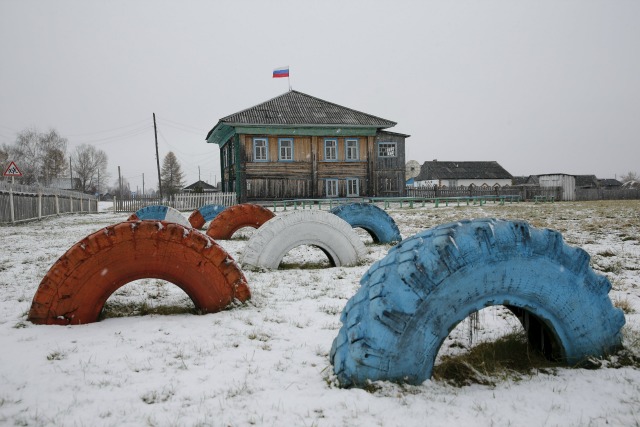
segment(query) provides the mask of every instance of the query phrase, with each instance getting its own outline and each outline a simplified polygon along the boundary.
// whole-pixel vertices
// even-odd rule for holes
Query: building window
[[[346,180],[347,192],[347,197],[358,196],[359,196],[359,179],[357,178],[347,178]]]
[[[338,180],[336,179],[326,179],[325,181],[326,193],[326,197],[338,197]]]
[[[261,161],[264,162],[268,161],[268,138],[253,138],[253,147],[254,161],[259,162]]]
[[[358,139],[345,139],[345,159],[348,161],[354,161],[359,160],[359,143]]]
[[[378,157],[397,157],[397,150],[396,143],[394,142],[380,142],[378,145]]]
[[[337,140],[335,139],[325,139],[324,144],[324,160],[327,161],[333,161],[337,160]]]
[[[279,149],[279,161],[293,161],[293,139],[289,138],[283,139],[278,139]]]

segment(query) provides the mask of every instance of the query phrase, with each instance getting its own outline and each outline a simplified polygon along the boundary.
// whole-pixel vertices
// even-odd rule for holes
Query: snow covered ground
[[[640,369],[607,362],[598,370],[560,368],[536,372],[526,377],[497,378],[494,385],[453,386],[435,379],[418,386],[381,383],[368,391],[335,387],[328,354],[339,327],[342,308],[358,287],[359,279],[372,263],[385,255],[390,246],[368,244],[367,265],[350,268],[288,269],[264,273],[245,272],[253,298],[242,307],[210,315],[193,315],[193,304],[177,286],[153,279],[130,283],[111,296],[107,304],[114,310],[132,310],[132,315],[108,318],[93,324],[63,327],[34,325],[26,320],[31,301],[45,272],[74,243],[102,227],[125,220],[129,216],[106,211],[98,214],[65,216],[18,226],[0,227],[0,425],[53,426],[236,426],[255,425],[294,426],[405,426],[499,425],[530,426],[640,425]],[[626,308],[625,346],[638,356],[640,330],[640,202],[607,202],[466,206],[403,208],[395,207],[389,210],[405,238],[435,225],[463,218],[493,217],[528,220],[533,226],[558,229],[570,244],[583,247],[592,257],[592,266],[612,281],[611,299]],[[477,339],[490,339],[514,327],[494,311],[482,311]],[[323,262],[321,253],[304,246],[289,253],[286,263]],[[219,242],[237,260],[251,231],[243,231],[232,240]],[[135,315],[160,306],[170,306],[177,314]],[[464,324],[452,332],[452,338],[466,342]],[[441,354],[454,350],[442,345]]]

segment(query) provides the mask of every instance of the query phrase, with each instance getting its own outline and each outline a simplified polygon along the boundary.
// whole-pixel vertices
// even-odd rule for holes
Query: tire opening
[[[561,366],[559,362],[560,349],[551,331],[536,315],[517,307],[500,305],[489,307],[473,313],[455,326],[439,348],[432,372],[432,380],[441,381],[460,387],[473,384],[494,385],[497,380],[507,377],[517,378],[534,372]]]
[[[109,296],[100,313],[99,320],[112,318],[153,315],[198,314],[198,311],[190,297],[178,286],[168,281],[148,278],[133,281],[124,285]]]
[[[319,246],[313,245],[300,245],[293,248],[285,254],[280,263],[278,269],[321,269],[331,267],[335,267],[335,262],[329,253],[324,249]]]

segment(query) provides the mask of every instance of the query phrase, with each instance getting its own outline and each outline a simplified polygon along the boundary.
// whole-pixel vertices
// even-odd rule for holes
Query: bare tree
[[[181,167],[178,160],[173,152],[169,152],[163,160],[163,163],[161,171],[161,177],[163,193],[170,195],[176,194],[184,185],[184,175],[181,170]]]
[[[640,179],[640,178],[636,172],[635,172],[630,171],[626,174],[621,175],[620,180],[623,184],[624,183],[632,181],[639,181]]]
[[[51,129],[45,133],[40,132],[34,128],[30,128],[19,132],[16,137],[16,142],[12,145],[5,147],[9,158],[19,164],[23,175],[22,180],[22,184],[49,184],[51,179],[62,176],[66,170],[66,164],[65,160],[67,145],[67,139],[60,136],[55,129]]]
[[[107,177],[107,171],[108,159],[105,152],[90,145],[86,144],[82,144],[76,148],[72,158],[72,164],[74,176],[78,178],[80,182],[80,191],[100,192],[100,185],[99,181],[104,181]]]

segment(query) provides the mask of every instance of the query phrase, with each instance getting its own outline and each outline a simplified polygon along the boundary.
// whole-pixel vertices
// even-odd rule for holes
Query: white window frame
[[[378,158],[388,158],[397,157],[397,142],[378,142]]]
[[[338,159],[338,140],[334,138],[330,139],[328,138],[324,140],[324,160],[327,161],[337,161]],[[332,151],[332,156],[327,155],[329,150],[327,149],[332,149],[329,151]],[[328,143],[332,143],[336,145],[330,146],[328,144]]]
[[[347,178],[346,181],[346,191],[347,197],[359,196],[359,185],[360,179],[358,178]]]
[[[278,141],[278,151],[279,161],[292,162],[294,158],[294,143],[293,138],[279,138]],[[283,147],[286,151],[286,145],[284,148],[282,143],[290,143],[288,156],[283,156]]]
[[[255,162],[268,162],[269,144],[268,138],[260,137],[258,138],[253,138],[253,157]],[[264,156],[258,157],[258,148],[264,149]],[[264,147],[259,147],[257,146],[257,142],[264,142]]]
[[[337,179],[326,179],[325,182],[325,189],[326,197],[338,197],[339,195],[339,180]]]
[[[359,140],[356,138],[345,139],[345,161],[359,161]],[[355,144],[350,147],[351,142]]]

